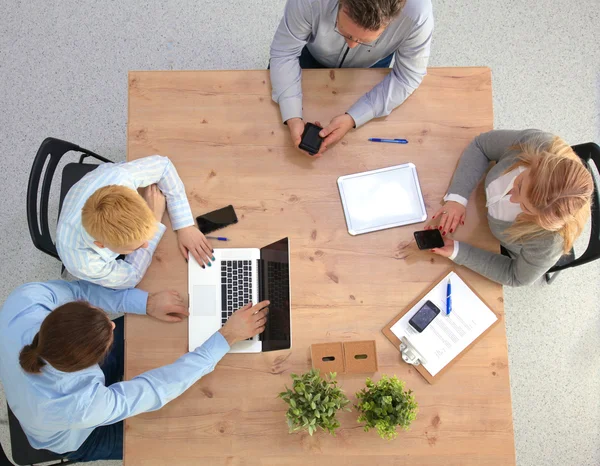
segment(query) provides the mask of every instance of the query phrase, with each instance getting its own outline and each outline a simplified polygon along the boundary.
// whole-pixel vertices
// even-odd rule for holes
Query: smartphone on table
[[[307,122],[305,125],[304,130],[301,141],[299,145],[299,148],[308,152],[311,156],[316,154],[319,152],[323,139],[319,134],[322,128],[312,123]]]
[[[437,229],[430,230],[426,230],[418,231],[414,232],[414,237],[417,245],[420,250],[423,250],[436,248],[440,248],[444,247],[444,240],[439,230]]]
[[[216,210],[200,216],[196,218],[200,231],[204,234],[208,234],[215,231],[238,222],[238,219],[232,204],[224,208]]]
[[[417,332],[421,333],[434,319],[441,311],[435,304],[428,300],[412,317],[409,321],[409,323]]]

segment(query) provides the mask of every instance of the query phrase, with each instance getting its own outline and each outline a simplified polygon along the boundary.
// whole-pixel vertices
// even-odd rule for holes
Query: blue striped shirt
[[[129,380],[106,386],[104,375],[98,364],[72,373],[63,372],[46,363],[39,374],[26,373],[19,364],[19,354],[24,346],[31,343],[46,316],[57,307],[72,301],[84,300],[108,312],[145,314],[148,294],[138,289],[112,290],[82,281],[68,282],[58,280],[44,283],[30,283],[21,286],[8,297],[0,313],[0,377],[9,406],[19,421],[31,445],[37,449],[47,449],[57,453],[75,452],[96,427],[115,423],[144,412],[157,410],[180,395],[203,376],[211,372],[219,361],[229,350],[229,344],[218,331],[196,350],[185,354],[171,364],[148,371]]]
[[[82,226],[81,211],[88,198],[100,188],[110,185],[120,185],[136,190],[156,183],[166,198],[168,211],[174,231],[195,224],[184,187],[173,164],[167,157],[154,155],[126,163],[103,164],[83,178],[69,190],[64,202],[57,228],[56,246],[59,255],[67,270],[74,276],[109,288],[122,289],[135,287],[141,280],[150,264],[155,250],[166,229],[163,224],[159,223],[157,233],[150,241],[147,248],[141,248],[126,256],[124,260],[117,260],[118,254],[106,248],[100,248],[94,244],[94,240]]]

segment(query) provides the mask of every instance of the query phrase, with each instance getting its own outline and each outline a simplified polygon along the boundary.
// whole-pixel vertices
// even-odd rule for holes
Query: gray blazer
[[[550,232],[545,236],[527,241],[522,244],[508,243],[505,238],[505,231],[512,223],[495,219],[488,215],[488,219],[490,230],[506,249],[512,254],[511,258],[485,250],[460,242],[458,255],[453,262],[463,265],[492,280],[505,285],[520,286],[532,284],[557,262],[563,253],[563,239],[558,233]],[[447,193],[461,195],[467,200],[489,167],[490,162],[497,162],[489,171],[485,179],[485,187],[502,175],[517,159],[518,152],[509,148],[521,142],[535,141],[538,145],[550,142],[554,135],[531,129],[521,131],[497,130],[482,134],[475,138],[463,153]]]

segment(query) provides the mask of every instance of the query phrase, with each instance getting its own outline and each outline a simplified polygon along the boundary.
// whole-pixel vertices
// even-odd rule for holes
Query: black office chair
[[[17,465],[34,465],[42,463],[47,463],[55,461],[46,466],[51,466],[71,464],[76,464],[48,450],[37,450],[31,447],[26,436],[21,427],[18,421],[8,406],[9,429],[10,431],[12,454],[13,460]],[[0,446],[0,466],[14,466],[12,462],[7,457],[1,445]]]
[[[567,254],[563,255],[555,265],[545,273],[546,283],[551,284],[558,275],[560,271],[573,267],[585,264],[600,258],[600,182],[592,169],[592,162],[600,171],[600,145],[591,142],[572,146],[572,148],[575,152],[582,160],[590,171],[594,180],[594,191],[592,200],[591,219],[591,232],[589,242],[585,252],[579,257],[575,259],[574,248]],[[505,248],[501,247],[502,254],[511,257]]]
[[[111,161],[99,155],[69,142],[49,137],[43,141],[35,157],[29,179],[27,195],[27,216],[30,234],[35,247],[55,258],[60,260],[49,230],[48,215],[48,205],[53,176],[60,161],[67,152],[73,151],[81,153],[79,161],[67,164],[63,169],[62,176],[59,206],[59,216],[66,195],[70,188],[84,176],[95,169],[99,165],[84,163],[85,158],[92,157],[104,163],[112,163]],[[40,193],[40,182],[45,165],[46,167]],[[38,208],[38,193],[40,198],[39,209]]]

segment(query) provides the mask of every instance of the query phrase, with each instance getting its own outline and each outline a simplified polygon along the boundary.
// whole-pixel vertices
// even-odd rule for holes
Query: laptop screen
[[[259,300],[270,300],[269,313],[265,330],[260,336],[262,343],[262,351],[271,351],[291,348],[291,313],[289,267],[289,241],[287,237],[261,249],[259,265]]]

